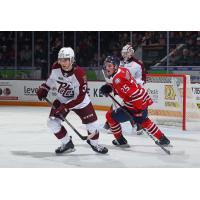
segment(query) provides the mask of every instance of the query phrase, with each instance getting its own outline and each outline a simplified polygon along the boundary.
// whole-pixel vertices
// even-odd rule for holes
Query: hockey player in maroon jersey
[[[153,122],[148,117],[148,107],[153,103],[152,100],[145,90],[141,85],[137,84],[135,80],[132,76],[129,70],[123,67],[119,67],[119,59],[113,56],[108,56],[105,60],[103,69],[106,76],[112,80],[112,84],[106,84],[101,87],[100,91],[107,97],[113,90],[123,99],[124,103],[123,108],[127,110],[132,116],[134,121],[141,124],[142,128],[146,130],[156,138],[158,139],[161,145],[166,145],[171,144],[169,140]],[[116,140],[113,140],[113,144],[118,146],[123,145],[127,145],[127,141],[123,136],[121,127],[120,123],[125,122],[130,120],[130,117],[124,111],[120,107],[113,111],[108,111],[106,114],[106,118],[111,128],[113,134]]]
[[[57,154],[65,152],[69,152],[74,150],[74,145],[72,141],[72,137],[68,133],[64,126],[62,124],[62,117],[66,117],[71,110],[75,112],[86,126],[90,139],[87,140],[87,142],[95,152],[102,153],[104,154],[108,152],[108,149],[98,144],[98,140],[99,136],[97,117],[88,95],[87,92],[87,82],[85,73],[75,62],[74,50],[70,47],[64,47],[59,50],[58,56],[58,61],[53,64],[50,76],[49,77],[46,82],[41,85],[37,92],[38,99],[43,101],[43,98],[47,97],[49,90],[53,87],[57,87],[57,98],[54,102],[51,110],[47,124],[51,131],[61,142],[61,146],[56,149],[55,151]],[[52,108],[55,107],[56,109]]]

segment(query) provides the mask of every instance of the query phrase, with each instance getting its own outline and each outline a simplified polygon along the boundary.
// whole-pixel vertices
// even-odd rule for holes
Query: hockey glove
[[[54,115],[55,117],[60,118],[66,117],[66,116],[69,111],[66,106],[65,104],[61,104],[56,110],[55,108]]]
[[[138,111],[135,110],[133,115],[135,116],[133,117],[142,117],[145,110],[136,110]]]
[[[41,102],[43,98],[47,97],[48,93],[50,89],[44,82],[39,88],[36,93],[38,97],[38,98]]]
[[[100,89],[100,91],[104,96],[108,97],[109,95],[113,90],[112,86],[108,84],[103,85]]]

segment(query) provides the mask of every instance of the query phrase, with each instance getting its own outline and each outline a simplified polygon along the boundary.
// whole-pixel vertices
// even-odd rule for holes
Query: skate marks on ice
[[[112,144],[110,145],[106,145],[106,147],[110,150],[117,150],[125,152],[129,152],[141,154],[142,156],[142,154],[147,156],[148,155],[165,155],[169,156],[169,155],[166,154],[160,147],[155,144],[131,144],[129,148],[122,148],[114,146]],[[175,155],[180,156],[186,156],[186,154],[184,150],[178,150],[175,148],[171,146],[169,147],[164,147],[171,152],[171,154],[170,156]]]
[[[111,143],[113,138],[112,134],[106,134],[106,131],[100,131],[104,133],[105,133],[103,138],[102,137],[102,142],[105,141],[105,137],[110,139],[110,145],[106,145],[110,152],[113,151],[117,151],[119,155],[120,154],[124,154],[126,153],[129,158],[129,160],[136,160],[136,161],[140,160],[142,163],[133,164],[129,163],[127,167],[189,167],[187,166],[192,167],[188,161],[190,160],[190,156],[187,152],[187,148],[181,143],[188,143],[186,144],[197,142],[197,140],[191,138],[191,140],[186,138],[182,140],[178,138],[177,140],[172,140],[176,137],[173,137],[169,136],[169,138],[172,142],[172,146],[168,147],[166,147],[171,153],[171,155],[166,154],[165,152],[150,139],[148,135],[143,135],[139,136],[133,133],[123,134],[127,137],[130,147],[131,148],[120,148],[112,145]],[[151,158],[151,159],[155,160],[155,164],[152,165],[152,161],[146,162],[148,159],[147,157]],[[193,164],[196,166],[200,166],[200,162],[199,164],[195,163]],[[81,125],[80,128],[82,128]]]
[[[172,141],[195,142],[200,142],[200,140],[196,138],[193,138],[194,135],[196,135],[192,133],[192,134],[191,138],[190,135],[191,133],[185,133],[184,131],[180,131],[179,129],[180,134],[178,133],[180,136],[181,137],[177,136],[176,129],[160,127],[163,131],[170,139]],[[136,133],[136,129],[135,127],[133,128],[131,127],[129,122],[126,122],[121,124],[123,132],[123,134],[128,136],[135,137],[143,137],[147,138],[149,137],[145,132],[141,135],[137,135]],[[104,129],[104,125],[103,123],[99,125],[100,129],[100,132],[106,134],[111,134],[113,133],[109,130]],[[82,126],[79,127],[82,129],[84,129],[84,127]],[[172,133],[172,134],[169,133],[173,132]]]
[[[36,167],[40,167],[43,166],[41,163],[44,163],[44,166],[48,167],[73,167],[88,168],[93,167],[91,168],[96,168],[123,167],[121,168],[126,167],[120,160],[112,158],[109,154],[100,154],[96,153],[91,149],[88,146],[88,144],[77,144],[76,146],[76,150],[75,152],[67,153],[61,155],[57,155],[53,152],[38,151],[11,151],[12,155],[16,157],[21,157],[29,159],[35,159],[36,165]],[[51,165],[47,164],[46,161],[51,162]],[[23,163],[22,162],[20,167],[24,167]],[[27,166],[30,167],[32,166]]]
[[[169,168],[176,167],[193,167],[193,165],[192,165],[188,162],[190,158],[189,154],[188,153],[187,155],[185,151],[178,151],[170,149],[169,149],[171,153],[170,155],[166,156],[159,156],[159,160],[165,163],[165,167],[171,167]],[[161,152],[161,150],[159,149],[156,150],[157,152]],[[199,164],[196,165],[200,166],[200,162]]]
[[[171,140],[173,148],[169,148],[172,154],[168,155],[153,142],[146,134],[139,136],[129,130],[133,130],[128,123],[125,132],[128,141],[131,147],[126,149],[119,148],[112,145],[113,135],[111,134],[107,134],[101,127],[100,134],[100,138],[99,143],[107,147],[109,151],[107,155],[96,154],[88,145],[87,143],[82,141],[67,127],[69,131],[69,134],[73,136],[73,140],[75,145],[76,151],[62,156],[58,156],[54,153],[54,149],[58,146],[54,137],[48,131],[46,124],[46,119],[48,116],[49,108],[35,108],[25,107],[27,108],[1,107],[1,113],[4,112],[1,119],[0,146],[0,167],[73,167],[91,167],[95,168],[118,167],[124,168],[131,167],[200,167],[200,134],[187,131],[186,133],[176,130],[161,128]],[[70,122],[76,125],[81,132],[86,135],[85,125],[82,125],[80,119],[75,118],[73,112],[70,116]],[[96,111],[100,119],[100,124],[103,124],[105,120],[105,112]],[[31,115],[31,120],[27,120],[27,116]],[[8,120],[15,123],[11,125]]]
[[[185,142],[183,141],[188,142],[195,142],[193,143],[197,142],[200,142],[200,140],[193,138],[188,137],[190,136],[184,137],[178,137],[170,136],[170,139],[174,141],[181,141]]]
[[[139,140],[147,140],[147,144],[146,142],[141,142],[141,144],[137,144],[133,143],[133,145],[129,146],[132,148],[124,148],[116,147],[112,145],[108,146],[109,149],[115,149],[117,148],[123,151],[130,151],[145,154],[143,153],[150,154],[158,153],[161,154],[166,154],[166,153],[152,141],[151,140],[147,134],[137,135],[136,133],[136,129],[130,127],[130,123],[128,122],[126,123],[122,123],[122,127],[123,133],[125,136],[131,138],[127,141],[134,140],[132,141]],[[184,155],[186,151],[182,150],[177,150],[176,147],[171,146],[167,149],[170,150],[173,155]],[[171,141],[176,140],[190,142],[197,142],[197,140],[190,138],[181,138],[169,136],[169,138]],[[104,124],[100,124],[100,132],[112,137],[112,133],[110,131],[106,130],[103,128]],[[150,148],[154,148],[158,151],[155,152],[147,151],[145,150]],[[79,128],[83,130],[84,128],[84,126],[80,125]],[[114,137],[113,138],[114,140]]]
[[[65,153],[61,155],[57,155],[53,152],[44,152],[40,151],[36,152],[32,151],[11,151],[12,155],[16,157],[20,157],[27,160],[26,161],[22,161],[16,165],[16,166],[11,163],[11,166],[9,167],[35,167],[39,168],[44,167],[50,167],[48,168],[55,167],[59,167],[63,168],[70,167],[83,167],[84,165],[84,163],[79,164],[79,158],[82,157],[82,158],[92,156],[91,154],[77,154]],[[32,160],[32,163],[29,163],[29,160]],[[76,160],[77,162],[74,161]],[[34,161],[34,166],[33,164]],[[28,161],[28,165],[27,163]]]

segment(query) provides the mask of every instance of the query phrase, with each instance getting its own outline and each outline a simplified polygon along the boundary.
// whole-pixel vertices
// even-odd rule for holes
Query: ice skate
[[[142,135],[144,131],[141,125],[139,124],[137,124],[136,134],[138,135]]]
[[[70,137],[70,141],[66,144],[63,144],[55,150],[56,155],[57,154],[66,153],[74,152],[75,150],[74,145]]]
[[[119,140],[116,139],[112,141],[113,145],[126,148],[129,147],[130,147],[126,139],[122,136],[121,136]]]
[[[169,146],[170,144],[170,140],[163,134],[158,142],[159,144],[165,146]]]
[[[91,144],[93,143],[89,140],[87,140],[87,142],[91,147],[93,150],[94,151],[98,153],[105,154],[109,151],[108,150],[107,148],[102,146],[97,143],[95,144]]]

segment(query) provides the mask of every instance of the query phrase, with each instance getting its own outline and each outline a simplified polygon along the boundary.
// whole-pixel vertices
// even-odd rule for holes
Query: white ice
[[[149,136],[145,135],[138,136],[131,130],[129,123],[123,124],[123,129],[126,137],[131,147],[124,149],[119,148],[112,145],[113,135],[105,132],[101,127],[100,143],[104,145],[109,149],[109,153],[106,155],[101,155],[94,152],[85,141],[80,140],[74,132],[64,123],[70,135],[72,135],[76,150],[75,152],[70,153],[59,156],[55,155],[54,151],[60,144],[58,140],[51,134],[46,125],[46,122],[50,109],[49,107],[14,107],[0,106],[0,167],[9,167],[13,168],[20,167],[56,167],[69,168],[80,167],[84,168],[88,167],[97,168],[105,168],[112,167],[116,168],[133,167],[173,167],[200,167],[200,133],[197,131],[182,131],[177,128],[172,128],[160,127],[163,132],[170,138],[173,147],[167,148],[171,151],[171,155],[168,155],[157,146],[154,143]],[[67,118],[76,128],[81,134],[86,135],[86,131],[79,118],[72,111]],[[100,127],[103,126],[105,119],[105,112],[101,111],[97,111]]]

